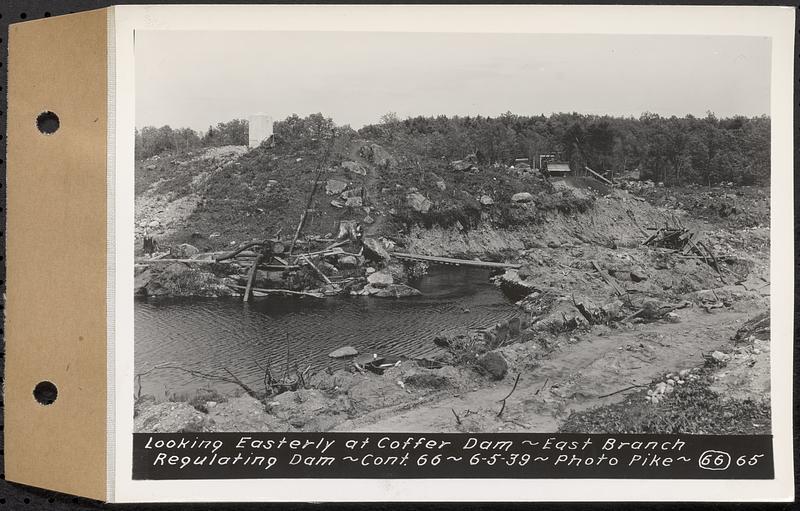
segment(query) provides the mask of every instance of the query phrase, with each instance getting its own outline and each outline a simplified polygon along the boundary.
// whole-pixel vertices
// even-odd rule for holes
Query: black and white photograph
[[[566,34],[144,30],[135,32],[135,177],[134,432],[141,433],[256,432],[616,433],[743,435],[771,434],[770,319],[771,40],[765,36]]]

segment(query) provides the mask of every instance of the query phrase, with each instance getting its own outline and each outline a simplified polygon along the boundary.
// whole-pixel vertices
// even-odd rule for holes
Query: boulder
[[[179,245],[172,251],[172,255],[176,258],[181,259],[186,259],[191,258],[200,253],[200,250],[192,245],[187,243],[184,243]]]
[[[462,160],[457,160],[450,163],[452,169],[458,171],[466,171],[473,170],[474,166],[473,162],[468,159]]]
[[[350,198],[357,197],[361,198],[363,194],[363,187],[359,187],[344,191],[341,195],[342,199],[346,200]]]
[[[152,273],[149,269],[142,272],[135,276],[134,283],[134,295],[146,295],[147,293],[146,288],[152,277]]]
[[[501,380],[506,376],[508,369],[508,364],[503,356],[496,352],[489,352],[478,358],[477,365],[486,372],[489,376],[495,380]]]
[[[341,163],[341,167],[346,170],[366,177],[367,172],[365,168],[360,164],[356,162],[350,161],[346,161]]]
[[[350,197],[346,199],[345,206],[348,207],[361,207],[363,204],[362,198],[360,196],[356,197]]]
[[[622,316],[624,304],[621,300],[613,300],[605,304],[601,307],[601,311],[607,320],[612,320]]]
[[[340,194],[346,190],[348,183],[344,181],[336,179],[329,179],[326,184],[326,193],[329,195],[336,195]]]
[[[366,159],[377,166],[383,168],[393,168],[397,163],[394,157],[390,154],[381,146],[374,143],[362,145],[359,151],[360,156]]]
[[[494,204],[494,199],[487,195],[482,195],[479,200],[480,203],[485,206],[489,206]]]
[[[711,358],[719,364],[722,365],[726,364],[731,358],[730,355],[727,354],[720,351],[715,351],[711,354]]]
[[[533,201],[533,195],[527,192],[520,192],[515,194],[511,197],[512,202],[519,203],[529,203]]]
[[[415,192],[407,195],[407,199],[409,207],[418,212],[423,213],[427,213],[430,209],[432,205],[432,202],[419,193]]]
[[[439,180],[435,182],[437,187],[440,191],[446,191],[447,187],[445,181],[443,180]]]
[[[380,241],[373,238],[367,238],[363,240],[364,254],[368,259],[376,261],[384,260],[388,261],[391,257],[389,253]]]
[[[393,284],[394,280],[391,274],[388,270],[383,270],[370,274],[367,278],[368,283],[376,287],[384,287]]]
[[[413,296],[420,296],[422,293],[418,290],[410,286],[403,284],[392,284],[382,287],[372,284],[367,284],[359,294],[366,296],[371,296],[379,298],[401,298]]]
[[[358,239],[359,233],[359,228],[357,220],[341,220],[339,223],[337,232],[336,237],[337,240],[343,240],[348,239],[354,241]]]
[[[355,256],[351,255],[342,255],[337,259],[337,264],[342,267],[357,267],[359,264],[358,260]]]
[[[156,228],[160,226],[160,222],[158,220],[155,220],[151,221],[146,225],[150,228]]]
[[[358,350],[351,346],[345,346],[335,350],[327,355],[331,358],[341,358],[353,356],[358,355]]]

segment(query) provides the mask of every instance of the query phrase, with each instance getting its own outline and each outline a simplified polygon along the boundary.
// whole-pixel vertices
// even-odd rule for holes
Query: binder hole
[[[58,116],[54,113],[50,111],[45,111],[38,115],[36,122],[37,127],[41,133],[46,134],[51,134],[55,132],[59,129],[60,123]]]
[[[24,12],[23,11],[20,15],[21,20],[22,19],[26,19],[27,18],[27,14]]]
[[[43,405],[51,405],[57,398],[58,391],[55,385],[48,381],[43,381],[38,383],[34,389],[33,394],[36,401]]]

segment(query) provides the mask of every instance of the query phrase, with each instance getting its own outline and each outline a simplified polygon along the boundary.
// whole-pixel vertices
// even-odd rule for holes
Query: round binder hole
[[[33,394],[36,401],[43,405],[51,405],[57,398],[58,391],[56,386],[51,382],[47,381],[43,381],[38,383],[34,389]]]
[[[60,122],[58,116],[54,113],[50,111],[45,111],[38,116],[36,121],[37,127],[41,133],[46,134],[51,134],[57,131],[60,126]]]

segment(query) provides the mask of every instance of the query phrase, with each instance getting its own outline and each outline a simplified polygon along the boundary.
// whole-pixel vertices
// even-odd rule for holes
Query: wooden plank
[[[503,263],[469,260],[443,257],[404,253],[399,252],[395,252],[391,254],[399,259],[426,261],[439,264],[444,264],[459,265],[486,268],[492,268],[517,269],[522,266],[519,264]]]
[[[594,267],[598,272],[606,283],[614,289],[617,294],[621,296],[625,294],[625,293],[621,291],[617,285],[613,281],[612,283],[611,277],[606,274],[600,267],[596,261],[592,260],[591,262]]]
[[[605,183],[609,185],[613,186],[613,183],[606,178],[604,177],[587,166],[583,167],[589,171],[592,175],[600,180]]]
[[[317,272],[327,284],[331,284],[331,282],[326,275],[317,268],[306,255],[299,256]]]
[[[249,290],[255,293],[270,294],[284,294],[302,296],[307,296],[315,298],[323,298],[325,296],[319,293],[305,292],[296,291],[281,289],[272,289],[258,288],[254,287]],[[246,287],[244,286],[229,284],[228,287],[241,290],[246,290]]]

